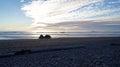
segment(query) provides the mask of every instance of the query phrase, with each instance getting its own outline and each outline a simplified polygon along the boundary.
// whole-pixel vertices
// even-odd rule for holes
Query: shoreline
[[[120,36],[86,36],[76,37],[78,36],[74,37],[69,37],[71,36],[67,37],[54,37],[50,39],[59,39],[66,38],[64,39],[69,38],[120,38]],[[23,38],[18,39],[20,38],[14,38],[13,39],[11,38],[6,39],[8,38],[3,39],[5,38],[2,39],[1,37],[0,41],[2,41],[6,40],[4,41],[8,40],[6,41],[11,40],[35,40],[39,39],[39,35],[37,39],[37,37],[35,38],[25,38],[27,39]]]
[[[60,37],[50,38],[53,39],[66,39],[70,38],[68,39],[77,38],[81,39],[86,38],[86,39],[89,38],[120,38],[120,36],[116,36],[106,37],[102,36],[104,37],[101,37],[97,36],[99,37],[96,36],[94,37]],[[36,38],[34,39],[2,39],[4,40],[0,39],[0,41],[8,41],[11,40],[9,41],[16,40],[41,40],[43,39]],[[43,40],[45,40],[44,38]]]

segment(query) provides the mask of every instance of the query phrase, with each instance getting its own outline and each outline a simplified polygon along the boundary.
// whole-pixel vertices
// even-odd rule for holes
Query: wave
[[[120,36],[120,32],[92,32],[94,31],[90,32],[31,32],[27,31],[29,32],[25,31],[0,31],[0,40],[5,39],[38,39],[39,35],[41,34],[45,35],[48,34],[52,36],[53,38],[66,37],[119,37]]]

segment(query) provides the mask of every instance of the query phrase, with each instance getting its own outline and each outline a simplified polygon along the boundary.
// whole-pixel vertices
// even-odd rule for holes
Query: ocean
[[[15,39],[39,39],[37,38],[41,35],[39,34],[47,35],[51,35],[52,38],[56,38],[67,37],[120,37],[120,32],[33,32],[19,31],[0,31],[0,40],[4,40]]]

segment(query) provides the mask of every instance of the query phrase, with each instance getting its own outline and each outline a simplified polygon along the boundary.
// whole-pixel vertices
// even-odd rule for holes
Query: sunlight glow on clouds
[[[28,17],[33,18],[33,24],[31,26],[35,27],[37,30],[37,28],[41,29],[46,28],[50,28],[54,29],[58,27],[58,28],[62,30],[63,29],[74,29],[82,27],[81,24],[77,23],[79,25],[75,26],[74,24],[76,23],[72,22],[71,24],[70,21],[76,21],[74,22],[79,21],[80,22],[85,21],[89,21],[96,20],[113,18],[120,17],[119,14],[120,16],[120,6],[119,8],[120,1],[118,0],[114,1],[110,0],[112,1],[102,0],[32,0],[31,2],[24,5],[21,9],[24,11],[25,11],[25,15]],[[60,23],[67,24],[65,25],[60,26],[57,24],[62,24]],[[57,25],[58,25],[58,26],[54,26]],[[70,23],[71,25],[69,25]],[[71,26],[72,24],[73,26]],[[118,8],[115,8],[116,7]],[[87,24],[86,25],[87,27]]]
[[[33,18],[34,24],[38,24],[42,23],[40,24],[47,23],[55,23],[67,21],[69,20],[74,21],[74,15],[78,16],[75,14],[81,15],[81,17],[84,17],[85,15],[84,15],[86,12],[79,13],[79,14],[75,12],[71,13],[69,12],[71,11],[82,6],[87,5],[91,3],[97,2],[102,0],[50,0],[46,1],[40,0],[35,1],[33,0],[31,3],[23,6],[22,10],[25,10],[26,12],[26,16]],[[88,15],[90,14],[87,14],[86,16]]]

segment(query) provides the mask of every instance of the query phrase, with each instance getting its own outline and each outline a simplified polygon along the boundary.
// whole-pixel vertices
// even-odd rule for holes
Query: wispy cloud
[[[85,30],[85,27],[90,25],[93,24],[94,23],[90,22],[86,24],[84,27],[83,27],[80,22],[83,21],[102,20],[105,19],[116,18],[118,17],[119,19],[120,11],[120,7],[118,5],[120,4],[119,0],[114,1],[110,0],[112,1],[100,0],[32,0],[31,2],[24,5],[21,9],[25,11],[25,15],[28,17],[33,18],[33,22],[32,27],[42,29],[48,29],[46,28],[52,29],[56,29],[56,28],[60,30],[64,29],[68,30],[69,29],[74,29],[74,30],[79,28],[80,29],[84,28]],[[93,28],[98,27],[96,26],[100,24],[96,24],[97,25]],[[74,23],[77,21],[79,21],[78,23]],[[75,21],[73,22],[71,24],[71,21]],[[88,24],[90,23],[91,23],[92,24]],[[66,25],[63,25],[64,24]],[[76,25],[77,24],[79,25]]]

